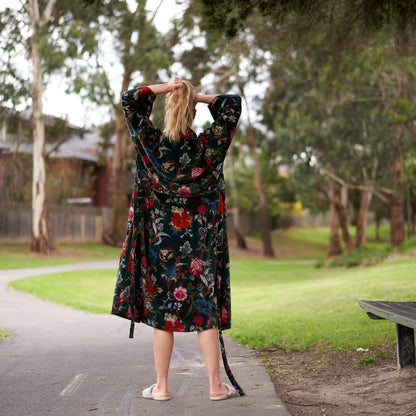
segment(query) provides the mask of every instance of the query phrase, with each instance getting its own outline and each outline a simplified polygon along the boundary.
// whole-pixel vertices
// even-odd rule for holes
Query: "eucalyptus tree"
[[[320,37],[320,44],[329,64],[327,66],[333,79],[340,81],[350,56],[362,50],[362,46],[378,38],[378,34],[390,33],[397,49],[401,54],[415,56],[416,3],[399,0],[342,0],[304,1],[296,0],[274,1],[236,0],[213,2],[201,0],[203,13],[207,26],[223,33],[232,38],[245,31],[247,23],[255,14],[262,18],[263,24],[258,26],[260,30],[271,29],[274,33],[264,45],[264,49],[276,47],[272,44],[286,44],[290,53],[298,53],[300,49],[307,50],[316,38]],[[396,132],[396,145],[392,146],[391,150],[395,158],[389,161],[389,171],[391,186],[386,190],[387,196],[378,189],[376,194],[390,204],[392,232],[391,237],[392,245],[400,245],[403,240],[403,211],[401,169],[402,154],[398,154],[406,147],[407,140],[403,140],[409,129],[409,119],[401,127],[397,122],[393,123]],[[409,100],[398,95],[399,73],[392,74],[383,80],[382,69],[378,66],[379,76],[375,76],[381,91],[385,83],[389,84],[388,89],[395,99],[389,100],[386,94],[384,102],[383,117],[391,120],[396,117],[390,113],[389,108],[403,112],[404,102]],[[368,184],[362,188],[361,220],[371,201],[372,187]],[[361,221],[359,232],[355,243],[362,244],[365,240],[365,235],[362,231],[365,227],[365,222]],[[362,171],[367,181],[371,181],[368,171]],[[275,64],[280,66],[280,61],[276,60]],[[412,78],[405,77],[407,83]],[[398,61],[394,57],[393,64]]]
[[[44,88],[51,74],[59,73],[73,65],[74,61],[81,61],[78,67],[85,67],[86,62],[97,46],[94,35],[98,25],[84,9],[70,0],[21,0],[18,9],[5,8],[2,12],[0,29],[4,46],[0,73],[3,80],[0,92],[3,103],[13,105],[31,102],[32,112],[33,156],[32,189],[32,232],[31,251],[46,253],[52,248],[46,202],[45,140],[45,127],[43,111],[43,102]]]
[[[373,196],[390,205],[392,245],[400,245],[403,240],[403,200],[402,162],[414,143],[413,121],[416,115],[410,99],[415,91],[414,57],[396,55],[389,36],[366,46],[363,50],[344,58],[344,69],[342,81],[333,78],[327,65],[321,65],[313,53],[314,49],[310,47],[307,54],[299,50],[290,58],[279,60],[279,65],[274,65],[271,71],[271,84],[265,99],[263,111],[266,125],[273,131],[283,152],[296,166],[297,172],[304,172],[304,180],[308,179],[307,172],[327,177],[336,184],[329,183],[328,200],[338,214],[338,218],[347,248],[351,249],[365,243],[366,218]],[[351,190],[359,193],[356,218],[357,233],[354,242],[348,232],[348,194]]]
[[[264,62],[263,52],[253,44],[252,27],[255,22],[248,24],[245,32],[240,33],[232,39],[226,39],[220,31],[213,31],[207,26],[203,15],[201,15],[202,5],[200,0],[189,1],[189,5],[186,15],[191,17],[188,27],[191,31],[196,24],[205,37],[206,47],[202,55],[198,47],[192,49],[192,57],[199,53],[198,59],[188,66],[192,74],[198,75],[200,67],[214,74],[214,83],[224,89],[237,89],[241,96],[245,105],[246,130],[254,168],[254,175],[253,179],[258,199],[258,212],[260,220],[260,230],[263,246],[263,254],[268,257],[275,257],[271,239],[271,227],[269,210],[265,186],[263,182],[261,168],[258,154],[260,147],[257,141],[253,118],[253,104],[248,98],[247,90],[263,76]],[[243,122],[240,122],[240,131],[243,127]]]
[[[128,171],[133,161],[131,154],[132,148],[121,107],[121,93],[141,82],[151,84],[157,83],[160,79],[162,70],[167,71],[172,62],[171,48],[179,40],[174,31],[163,34],[158,31],[155,25],[155,16],[163,5],[164,0],[159,0],[155,11],[151,13],[147,10],[148,2],[144,0],[131,1],[123,0],[102,0],[98,2],[90,1],[86,9],[96,12],[102,27],[101,40],[110,50],[103,50],[101,55],[98,59],[98,70],[93,77],[86,78],[81,76],[78,78],[77,91],[89,99],[107,107],[112,118],[115,122],[115,143],[112,161],[111,197],[112,219],[110,234],[105,236],[107,242],[116,245],[123,241],[125,234],[125,220],[128,207],[128,193],[126,189]],[[110,56],[116,59],[117,65],[120,69],[119,80],[119,89],[115,94],[110,81],[112,68],[107,65],[105,61]]]

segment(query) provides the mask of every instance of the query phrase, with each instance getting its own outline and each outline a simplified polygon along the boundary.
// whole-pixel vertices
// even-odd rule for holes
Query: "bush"
[[[351,267],[373,265],[378,263],[388,257],[394,249],[390,246],[385,245],[375,246],[374,245],[370,246],[366,245],[358,248],[353,251],[348,253],[341,257],[333,259],[329,261],[329,267]]]
[[[413,252],[416,248],[416,235],[415,235],[405,241],[400,248],[400,251],[403,252],[411,251]]]

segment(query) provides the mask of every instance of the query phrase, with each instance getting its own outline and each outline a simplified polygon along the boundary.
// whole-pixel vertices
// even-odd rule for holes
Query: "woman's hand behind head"
[[[173,91],[179,88],[183,85],[182,78],[174,76],[171,80],[168,81],[167,85],[168,85],[170,90]]]

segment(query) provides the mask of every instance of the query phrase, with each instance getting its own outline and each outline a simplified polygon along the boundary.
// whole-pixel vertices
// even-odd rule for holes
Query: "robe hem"
[[[197,332],[212,329],[217,329],[220,331],[231,329],[231,323],[227,325],[220,327],[218,325],[209,327],[205,329],[201,328],[190,329],[178,330],[166,330],[161,327],[154,325],[149,322],[145,320],[134,320],[134,322],[138,324],[141,323],[151,327],[157,329],[167,332],[172,332],[184,333]],[[111,314],[128,320],[131,321],[131,317],[126,316],[122,311],[111,311]]]

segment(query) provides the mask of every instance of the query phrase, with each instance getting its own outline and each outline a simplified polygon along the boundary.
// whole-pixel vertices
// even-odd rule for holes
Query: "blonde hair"
[[[164,134],[169,137],[170,140],[174,141],[178,141],[181,133],[185,134],[192,125],[195,112],[195,88],[189,81],[182,81],[182,86],[179,88],[167,94],[165,100],[165,105]]]

